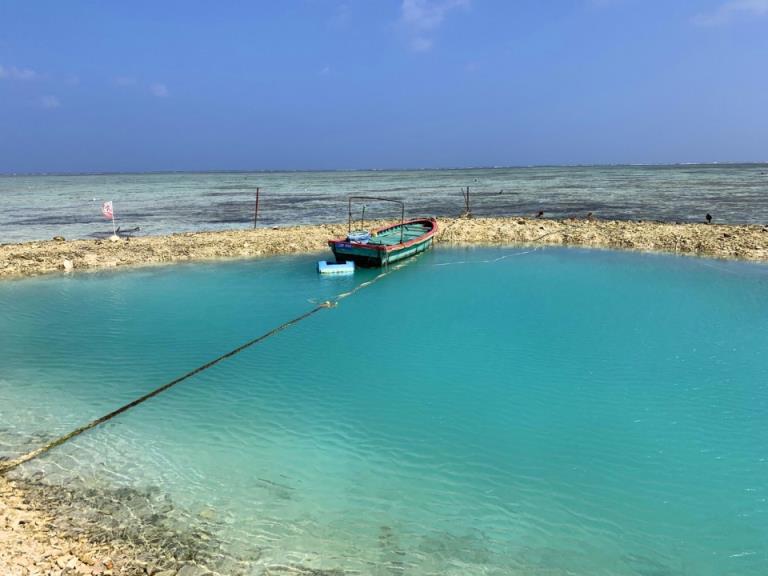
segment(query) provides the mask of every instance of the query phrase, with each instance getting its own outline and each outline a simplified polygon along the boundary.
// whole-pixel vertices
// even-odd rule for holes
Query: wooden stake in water
[[[462,186],[461,192],[465,202],[465,210],[464,214],[468,216],[471,212],[470,199],[470,191],[469,187],[466,187],[466,191]]]
[[[258,186],[256,189],[255,205],[254,216],[254,228],[256,228],[257,224],[258,213],[259,207],[259,203],[260,189]]]

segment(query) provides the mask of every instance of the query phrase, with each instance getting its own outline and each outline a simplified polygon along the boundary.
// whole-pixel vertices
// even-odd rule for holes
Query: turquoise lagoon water
[[[221,519],[219,537],[258,568],[292,564],[378,575],[764,575],[768,566],[768,266],[664,256],[576,250],[438,249],[314,316],[52,452],[21,473],[42,469],[52,481],[107,482],[138,487],[157,486],[194,515],[205,510]],[[323,279],[313,271],[314,257],[297,257],[31,279],[0,283],[0,439],[66,431],[251,338],[376,274],[368,270],[349,278]]]

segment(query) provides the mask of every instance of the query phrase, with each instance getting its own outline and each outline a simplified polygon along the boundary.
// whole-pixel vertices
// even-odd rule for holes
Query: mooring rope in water
[[[414,257],[394,265],[388,266],[385,271],[380,273],[370,280],[363,282],[346,292],[339,294],[331,301],[334,307],[340,300],[348,297],[365,288],[373,284],[381,279],[398,270],[413,262],[417,259],[418,255],[415,255]],[[310,300],[310,303],[316,303],[316,300]]]
[[[403,267],[408,262],[404,262],[390,268],[371,279],[356,286],[350,291],[339,294],[334,298],[320,303],[310,310],[301,315],[286,322],[226,353],[161,386],[142,396],[72,431],[49,442],[38,448],[16,458],[4,461],[0,460],[0,475],[44,454],[52,449],[85,432],[117,416],[180,383],[202,372],[260,342],[310,317],[323,309],[336,307],[338,302],[373,284],[382,278]]]
[[[437,267],[465,264],[489,264],[498,262],[514,256],[520,256],[532,253],[543,248],[543,246],[537,246],[527,250],[504,255],[493,259],[479,260],[469,260],[446,262],[434,264]],[[553,230],[542,235],[524,244],[535,244],[548,236],[556,234],[562,233],[562,230]],[[576,228],[571,225],[560,222],[561,226],[569,229]]]
[[[322,303],[305,313],[276,327],[269,331],[169,382],[105,415],[100,417],[21,456],[7,461],[0,461],[0,475],[43,454],[86,431],[103,423],[163,392],[175,385],[199,373],[208,369],[221,362],[307,318],[325,308],[331,308],[337,304],[333,301],[327,301]]]

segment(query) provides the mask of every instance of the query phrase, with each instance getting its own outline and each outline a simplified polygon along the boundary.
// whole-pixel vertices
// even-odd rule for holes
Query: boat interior
[[[367,244],[391,246],[401,243],[401,228],[403,228],[402,238],[402,242],[407,242],[415,239],[427,233],[432,229],[431,225],[424,223],[407,223],[403,225],[397,225],[387,229],[371,237]]]

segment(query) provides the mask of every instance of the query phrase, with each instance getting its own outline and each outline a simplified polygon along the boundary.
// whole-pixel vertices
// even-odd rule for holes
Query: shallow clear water
[[[53,479],[79,478],[138,486],[157,485],[193,513],[204,511],[221,519],[220,538],[262,566],[294,563],[375,574],[763,575],[768,567],[768,266],[616,252],[546,249],[522,254],[516,249],[434,250],[331,308],[203,373],[25,467],[27,473],[41,467]],[[375,274],[372,270],[347,278],[318,278],[311,257],[299,257],[24,280],[0,283],[0,438],[68,430],[296,315]]]
[[[586,216],[590,211],[600,218],[672,220],[702,222],[707,212],[719,223],[768,223],[768,164],[711,165],[534,167],[401,171],[121,174],[0,176],[0,242],[16,242],[62,235],[70,239],[111,233],[111,226],[100,214],[101,201],[113,200],[118,225],[126,229],[141,227],[139,234],[161,234],[183,231],[225,229],[252,225],[256,187],[261,187],[260,223],[267,226],[344,221],[347,217],[347,195],[362,194],[405,200],[409,216],[458,216],[463,210],[462,186],[470,187],[474,215],[533,215],[543,209],[547,217]],[[387,218],[397,215],[387,204],[370,204],[368,216]]]

